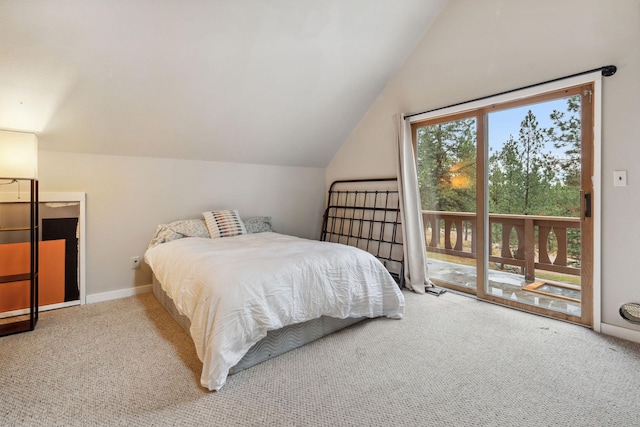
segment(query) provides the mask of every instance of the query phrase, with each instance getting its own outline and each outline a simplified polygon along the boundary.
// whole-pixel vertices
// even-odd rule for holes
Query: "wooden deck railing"
[[[500,236],[497,242],[493,238],[490,247],[489,261],[521,267],[526,280],[534,280],[536,269],[580,276],[580,269],[569,265],[568,244],[568,229],[580,230],[580,218],[523,215],[489,214],[490,236],[493,236],[494,229],[502,228],[497,232]],[[427,247],[426,251],[476,259],[476,213],[452,212],[422,211]],[[549,251],[550,245],[554,247],[554,254]],[[555,236],[555,244],[552,245],[552,236]]]

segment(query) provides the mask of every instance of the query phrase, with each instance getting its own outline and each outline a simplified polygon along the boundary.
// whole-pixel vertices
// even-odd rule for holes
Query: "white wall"
[[[415,50],[388,85],[328,167],[326,176],[327,184],[335,179],[396,175],[396,162],[393,115],[428,110],[611,64],[618,66],[617,75],[603,79],[602,177],[602,322],[640,332],[640,327],[629,324],[619,317],[618,308],[622,302],[640,302],[640,284],[637,258],[640,253],[640,222],[637,218],[640,202],[640,137],[637,121],[640,116],[640,2],[636,0],[537,0],[450,0]],[[628,170],[629,187],[613,187],[613,170]]]
[[[40,192],[85,192],[87,196],[86,277],[87,296],[134,287],[151,283],[150,269],[145,264],[138,270],[130,269],[129,260],[133,255],[142,257],[157,225],[179,219],[198,218],[205,209],[238,209],[241,216],[272,216],[275,231],[310,238],[319,238],[324,204],[324,168],[283,167],[182,160],[78,154],[47,151],[41,151],[39,159]],[[46,146],[46,140],[40,140],[40,146]]]

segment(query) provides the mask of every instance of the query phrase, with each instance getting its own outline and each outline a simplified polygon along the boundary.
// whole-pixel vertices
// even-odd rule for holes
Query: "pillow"
[[[186,237],[197,237],[210,238],[209,233],[204,220],[200,218],[201,219],[191,219],[175,221],[167,225],[173,230],[178,233],[182,234]]]
[[[167,224],[161,224],[157,226],[152,239],[148,245],[148,248],[151,248],[160,244],[165,243],[185,237],[183,236],[185,235],[172,231]]]
[[[239,215],[237,210],[219,210],[213,211],[203,212],[204,219],[211,238],[228,237],[245,234],[247,233],[244,225]]]
[[[245,226],[247,233],[253,233],[272,232],[271,219],[270,215],[265,217],[254,217],[243,219],[242,220]]]
[[[148,246],[149,248],[162,243],[165,243],[185,237],[195,237],[210,238],[204,219],[188,219],[175,221],[168,224],[161,224],[157,226],[153,238]]]

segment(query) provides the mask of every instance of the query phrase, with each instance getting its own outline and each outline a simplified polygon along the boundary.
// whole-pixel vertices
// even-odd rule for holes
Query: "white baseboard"
[[[41,312],[51,310],[79,305],[81,304],[80,300],[76,300],[72,301],[52,304],[49,305],[39,306],[38,311]],[[12,317],[20,315],[25,315],[30,313],[30,309],[26,308],[28,309],[23,309],[5,312],[0,313],[0,319],[5,318]]]
[[[628,329],[613,325],[602,323],[601,326],[601,334],[608,335],[638,343],[640,343],[640,331]]]
[[[89,304],[107,301],[117,299],[133,296],[145,293],[148,293],[152,291],[152,285],[150,284],[148,285],[139,286],[132,288],[130,288],[107,292],[97,294],[87,295],[86,298],[86,303]]]

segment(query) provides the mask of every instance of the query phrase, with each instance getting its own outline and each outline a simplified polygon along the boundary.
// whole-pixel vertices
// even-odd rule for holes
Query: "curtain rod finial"
[[[604,66],[602,69],[602,75],[607,77],[611,76],[615,74],[617,70],[617,67],[613,65],[607,65],[609,66]]]

